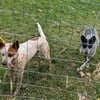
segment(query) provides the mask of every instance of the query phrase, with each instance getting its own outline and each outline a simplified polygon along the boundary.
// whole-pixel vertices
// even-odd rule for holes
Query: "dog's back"
[[[91,37],[95,36],[96,38],[95,44],[96,42],[98,47],[99,43],[99,39],[98,34],[96,29],[92,27],[88,27],[90,28],[86,28],[83,32],[84,37],[85,36],[87,40],[91,39]]]

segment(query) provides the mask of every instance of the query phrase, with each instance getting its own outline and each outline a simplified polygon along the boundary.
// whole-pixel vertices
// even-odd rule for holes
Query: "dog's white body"
[[[49,45],[43,32],[41,27],[39,23],[37,23],[39,34],[40,32],[40,37],[35,37],[23,43],[19,44],[19,43],[20,42],[16,41],[13,43],[4,43],[0,42],[0,48],[2,59],[2,64],[4,65],[8,64],[7,65],[11,72],[11,82],[12,82],[14,77],[14,73],[15,71],[17,72],[18,80],[18,81],[15,92],[14,91],[14,95],[17,95],[19,92],[22,82],[23,75],[25,66],[26,66],[27,62],[31,60],[38,51],[41,51],[44,55],[47,60],[48,60],[48,64],[49,64],[48,70],[51,70],[51,65],[50,54],[50,50]]]
[[[16,54],[17,55],[15,55],[12,57],[8,57],[8,62],[7,62],[10,69],[10,67],[14,68],[18,68],[17,67],[22,69],[20,70],[23,70],[25,66],[22,65],[26,65],[26,64],[29,60],[33,58],[33,56],[38,52],[36,51],[41,51],[44,55],[47,60],[50,60],[50,52],[48,43],[46,39],[42,37],[40,37],[36,39],[34,38],[23,43],[19,45],[19,48]],[[13,64],[11,64],[11,62],[13,58],[17,58],[18,63],[17,66],[13,66]],[[21,66],[23,67],[20,67]]]

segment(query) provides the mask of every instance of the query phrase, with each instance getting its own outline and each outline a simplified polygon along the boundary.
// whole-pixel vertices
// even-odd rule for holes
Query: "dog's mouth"
[[[86,55],[86,53],[83,55],[88,56],[88,52]]]
[[[14,64],[10,63],[9,62],[8,67],[11,71],[12,70],[14,69],[13,65]]]

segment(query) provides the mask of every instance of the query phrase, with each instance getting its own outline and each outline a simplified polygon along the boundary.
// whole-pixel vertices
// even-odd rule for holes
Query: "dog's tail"
[[[41,36],[42,37],[46,39],[46,37],[44,33],[40,24],[38,23],[40,22],[37,22],[38,30]]]

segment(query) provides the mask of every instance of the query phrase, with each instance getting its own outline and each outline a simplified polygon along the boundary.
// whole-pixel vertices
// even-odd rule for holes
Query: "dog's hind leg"
[[[51,66],[52,68],[50,55],[50,50],[48,46],[47,47],[46,49],[44,45],[43,47],[45,48],[41,48],[42,52],[46,59],[48,63],[48,71],[51,71]]]
[[[48,63],[48,71],[51,71],[51,61],[50,56],[50,52],[46,52],[48,53],[44,53],[44,55]]]
[[[51,71],[51,67],[52,67],[51,63],[51,59],[50,58],[46,59],[48,60],[48,71]]]
[[[40,67],[41,59],[40,55],[40,51],[37,51],[36,55],[37,61],[37,65],[35,66]]]

